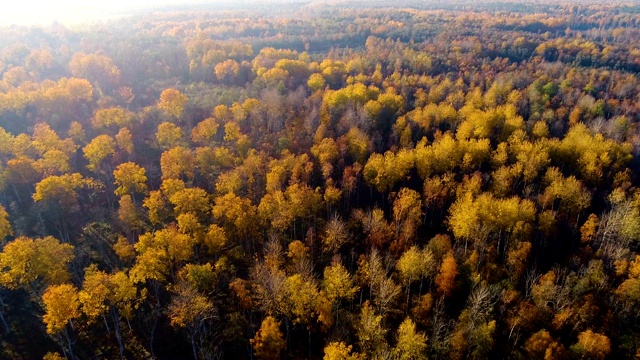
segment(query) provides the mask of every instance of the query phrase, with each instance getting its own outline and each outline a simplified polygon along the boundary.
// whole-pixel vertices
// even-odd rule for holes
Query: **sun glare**
[[[144,8],[180,4],[201,2],[203,1],[185,0],[118,0],[102,1],[68,0],[53,1],[47,0],[28,0],[24,1],[18,1],[3,6],[5,10],[0,13],[0,26],[13,25],[46,25],[56,21],[65,24],[78,24],[102,21],[125,15],[134,10]]]

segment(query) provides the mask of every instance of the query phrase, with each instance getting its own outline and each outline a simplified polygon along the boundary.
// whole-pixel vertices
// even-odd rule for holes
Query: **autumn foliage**
[[[0,27],[0,357],[11,359],[428,359],[627,359],[640,355],[640,226],[639,153],[640,93],[639,8],[632,3],[524,1],[484,2],[464,0],[453,2],[337,2],[228,4],[224,7],[175,8],[72,29],[58,23],[46,27]]]

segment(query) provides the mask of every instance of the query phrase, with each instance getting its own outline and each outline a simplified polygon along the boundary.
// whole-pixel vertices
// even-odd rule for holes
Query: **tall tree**
[[[13,235],[13,232],[11,224],[9,220],[9,215],[5,209],[1,204],[0,207],[0,243],[3,242],[8,237]]]
[[[132,162],[127,162],[119,165],[113,172],[115,184],[118,186],[115,191],[115,195],[122,196],[126,194],[133,195],[136,193],[145,193],[147,189],[147,184],[146,186],[147,179],[144,168]]]
[[[44,323],[46,324],[47,332],[52,335],[57,335],[63,332],[67,342],[67,348],[62,350],[68,349],[70,357],[73,360],[75,356],[73,351],[72,342],[70,338],[68,326],[81,315],[77,289],[73,285],[65,284],[53,285],[48,288],[42,296],[42,301],[44,305],[45,311],[43,318]]]
[[[182,117],[185,107],[188,101],[188,98],[178,90],[171,88],[163,90],[159,98],[158,107],[174,118],[178,119]]]
[[[256,356],[260,359],[269,360],[274,359],[272,360],[280,359],[280,354],[284,349],[286,344],[283,338],[283,335],[279,328],[279,324],[276,319],[271,316],[267,316],[262,322],[261,326],[253,339],[251,339],[251,344],[254,349]]]
[[[403,360],[426,359],[426,355],[425,353],[427,345],[426,343],[427,339],[425,335],[416,331],[416,325],[411,319],[407,318],[400,325],[397,332],[398,341],[395,348],[395,352],[398,358]]]

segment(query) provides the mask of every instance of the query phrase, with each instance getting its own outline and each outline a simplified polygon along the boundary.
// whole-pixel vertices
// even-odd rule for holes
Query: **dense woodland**
[[[640,7],[637,3],[545,2],[409,1],[392,9],[387,1],[279,3],[180,9],[133,16],[90,26],[0,27],[0,358],[5,359],[422,359],[595,359],[640,357],[640,86]]]

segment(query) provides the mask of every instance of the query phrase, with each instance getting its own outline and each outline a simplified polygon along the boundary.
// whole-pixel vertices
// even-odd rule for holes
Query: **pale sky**
[[[106,20],[113,17],[117,13],[122,14],[129,10],[137,9],[154,6],[158,6],[203,3],[215,3],[215,0],[99,0],[6,0],[0,15],[0,25],[4,26],[13,24],[26,25],[48,25],[55,20],[68,25]]]

